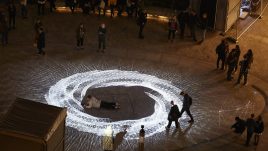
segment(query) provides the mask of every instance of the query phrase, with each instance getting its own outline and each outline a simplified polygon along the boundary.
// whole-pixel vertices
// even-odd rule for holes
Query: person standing
[[[80,48],[83,49],[83,46],[85,34],[86,31],[83,23],[80,23],[79,26],[76,31],[77,43],[77,48],[80,49]]]
[[[21,8],[21,14],[23,19],[27,18],[27,0],[20,0]]]
[[[101,15],[101,11],[103,11],[103,16],[107,15],[106,14],[106,2],[108,1],[104,0],[100,0],[98,8],[98,14],[99,18]]]
[[[253,135],[254,131],[255,131],[256,123],[254,119],[254,114],[251,114],[251,117],[247,119],[246,123],[247,129],[247,138],[245,144],[247,146],[249,146],[250,140]]]
[[[235,49],[232,49],[232,50],[229,54],[227,59],[226,62],[228,66],[227,76],[227,80],[230,81],[233,79],[232,74],[234,70],[236,63],[236,59],[237,61],[235,53]]]
[[[200,43],[203,43],[205,39],[208,26],[208,24],[207,13],[203,13],[202,15],[201,22],[202,36],[202,41],[201,39]]]
[[[243,56],[244,58],[241,62],[240,60],[239,66],[240,64],[240,71],[238,79],[236,84],[240,84],[240,82],[243,76],[244,78],[244,85],[247,85],[247,76],[250,68],[253,61],[253,54],[251,49],[249,49],[247,53]]]
[[[139,151],[144,151],[144,143],[145,139],[144,141],[145,137],[145,134],[144,125],[141,125],[141,129],[139,133]]]
[[[180,117],[180,112],[178,106],[174,104],[174,101],[171,101],[171,104],[172,106],[168,115],[168,121],[169,121],[167,126],[165,127],[168,129],[169,129],[172,123],[172,121],[175,121],[176,128],[179,128],[178,118]]]
[[[114,10],[116,6],[117,2],[117,0],[109,0],[108,3],[109,8],[110,6],[111,13],[111,17],[114,17]]]
[[[188,24],[190,31],[191,36],[193,40],[193,41],[197,41],[196,34],[196,29],[197,19],[197,15],[195,11],[193,10],[191,10],[189,14]]]
[[[238,67],[239,59],[241,52],[239,45],[236,45],[235,52],[236,61],[234,62],[236,62],[235,65],[234,73],[237,71]]]
[[[38,53],[39,54],[45,55],[45,51],[43,50],[45,47],[45,35],[44,30],[41,26],[41,28],[39,28],[39,34],[37,39],[37,43]]]
[[[193,117],[190,111],[190,107],[192,104],[192,98],[186,93],[182,91],[180,94],[181,95],[184,97],[183,100],[183,106],[180,113],[179,117],[181,117],[185,110],[186,112],[190,118],[191,119],[187,122],[191,123],[195,122],[194,121]]]
[[[104,23],[102,23],[99,28],[98,31],[98,49],[99,47],[98,52],[101,51],[104,53],[106,51],[104,51],[106,48],[106,31],[107,33],[106,27]]]
[[[113,133],[114,133],[112,128],[113,127],[109,125],[104,131],[102,146],[104,151],[113,151],[114,145],[114,138]]]
[[[15,5],[13,1],[11,1],[8,5],[9,20],[9,29],[13,29],[11,28],[15,29],[16,14],[16,9]]]
[[[255,135],[254,140],[254,144],[257,145],[258,145],[260,137],[262,134],[264,130],[264,124],[261,116],[259,116],[256,122]]]
[[[168,36],[168,40],[171,40],[172,43],[175,38],[175,32],[176,34],[178,24],[177,23],[176,18],[174,15],[173,17],[169,19],[168,25],[169,31]]]
[[[35,33],[34,40],[34,45],[36,48],[38,39],[39,34],[39,30],[43,25],[40,19],[38,19],[35,21],[34,28]]]
[[[50,8],[50,12],[54,12],[52,11],[56,10],[56,8],[55,1],[57,0],[49,0]]]
[[[45,10],[45,6],[46,0],[39,0],[37,1],[38,7],[38,15],[44,15],[45,11],[44,8]]]
[[[4,14],[3,15],[1,11],[0,14],[0,32],[2,39],[1,38],[2,46],[6,46],[8,43],[8,27],[6,17]]]
[[[181,11],[178,16],[178,20],[180,29],[180,35],[181,39],[184,39],[184,35],[187,19],[187,13],[183,11]]]
[[[143,30],[147,21],[147,15],[146,11],[142,10],[139,12],[139,13],[137,22],[139,26],[139,37],[140,39],[144,39]]]
[[[221,60],[221,70],[224,70],[224,68],[226,57],[226,43],[225,39],[223,39],[220,44],[216,47],[216,54],[218,55],[217,62],[217,69],[219,68],[219,64]]]

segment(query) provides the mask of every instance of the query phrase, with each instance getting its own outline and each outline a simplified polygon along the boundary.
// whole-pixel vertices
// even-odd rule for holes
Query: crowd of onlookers
[[[65,4],[70,8],[71,12],[75,12],[76,6],[82,9],[84,14],[96,13],[95,12],[96,9],[100,17],[101,13],[105,15],[108,8],[110,9],[112,18],[115,14],[115,10],[117,10],[117,16],[121,16],[124,11],[127,12],[129,17],[135,17],[137,23],[140,28],[138,37],[142,39],[144,38],[143,34],[143,30],[145,25],[147,21],[147,14],[143,7],[144,0],[65,0]],[[6,46],[8,43],[8,34],[11,30],[16,28],[16,21],[17,11],[15,3],[13,0],[9,0],[6,4],[7,8],[7,15],[3,14],[5,12],[0,10],[0,31],[2,46]],[[36,4],[37,8],[37,14],[40,16],[45,15],[46,2],[49,2],[50,13],[57,9],[55,4],[56,0],[20,0],[21,13],[22,19],[27,19],[28,15],[28,11],[27,7],[28,3]],[[34,28],[36,34],[35,37],[34,44],[38,49],[38,54],[45,54],[43,49],[45,46],[45,35],[43,26],[39,18],[36,22]],[[106,47],[105,43],[105,39],[106,31],[105,24],[102,24],[98,30],[99,39],[99,49],[103,52]],[[78,25],[82,27],[77,29],[77,48],[83,48],[83,44],[85,33],[85,29],[83,24]]]
[[[177,31],[179,31],[180,38],[184,40],[186,28],[190,29],[189,30],[189,38],[190,36],[193,41],[198,41],[196,32],[197,32],[196,28],[199,27],[201,30],[202,33],[201,40],[198,42],[201,43],[205,40],[206,34],[208,27],[208,22],[207,13],[205,13],[201,14],[201,17],[198,16],[196,12],[192,9],[189,8],[189,9],[178,11],[178,13],[170,18],[168,24],[169,31],[168,35],[168,39],[171,40],[172,43],[174,39]]]
[[[235,123],[230,127],[235,130],[233,131],[241,136],[246,129],[247,129],[247,133],[245,145],[248,146],[250,145],[250,141],[252,137],[254,134],[255,132],[254,141],[254,145],[258,145],[260,137],[262,134],[264,130],[264,124],[261,116],[257,116],[259,117],[256,119],[254,119],[254,114],[251,114],[250,119],[249,117],[246,121],[238,117],[235,117]]]
[[[239,45],[237,45],[230,51],[229,45],[226,39],[223,39],[220,44],[216,47],[216,53],[218,57],[217,60],[217,69],[220,67],[221,70],[227,70],[227,78],[225,78],[229,81],[233,80],[233,76],[237,71],[238,70],[238,66],[240,66],[239,74],[237,80],[236,84],[240,84],[241,79],[244,78],[244,85],[247,85],[247,79],[249,71],[253,62],[253,53],[251,49],[248,50],[243,56],[242,60],[239,60],[240,58],[241,51]],[[221,63],[221,68],[220,65],[220,61]]]

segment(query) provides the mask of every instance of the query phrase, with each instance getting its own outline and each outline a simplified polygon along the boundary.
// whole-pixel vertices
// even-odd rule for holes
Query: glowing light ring
[[[167,123],[167,117],[169,110],[171,100],[174,100],[177,105],[181,108],[182,103],[181,103],[179,94],[181,90],[175,86],[169,81],[157,78],[157,77],[133,71],[107,70],[103,71],[96,70],[88,72],[75,74],[66,78],[62,79],[49,89],[49,92],[44,96],[49,104],[61,107],[68,107],[68,115],[66,121],[67,126],[73,127],[80,131],[92,133],[102,136],[105,128],[111,125],[115,133],[116,133],[122,130],[122,126],[129,125],[128,132],[125,137],[128,139],[134,139],[138,137],[138,133],[141,125],[145,125],[146,137],[151,136],[157,133],[164,131]],[[88,89],[106,87],[110,87],[113,86],[126,86],[124,87],[139,86],[154,90],[144,93],[156,101],[154,108],[155,112],[151,115],[137,120],[128,120],[112,122],[107,118],[101,118],[92,116],[84,112],[84,110],[80,103],[82,99],[85,95]]]

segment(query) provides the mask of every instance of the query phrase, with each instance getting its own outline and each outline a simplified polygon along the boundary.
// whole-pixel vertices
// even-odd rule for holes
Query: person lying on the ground
[[[234,128],[234,132],[240,134],[242,134],[244,131],[246,127],[246,122],[238,117],[235,117],[235,121],[237,121],[230,127],[233,128]]]
[[[101,100],[98,99],[90,95],[88,95],[86,99],[81,102],[81,105],[85,108],[89,108],[87,109],[94,108],[98,108],[113,109],[118,109],[120,108],[120,104],[117,102],[108,102]]]

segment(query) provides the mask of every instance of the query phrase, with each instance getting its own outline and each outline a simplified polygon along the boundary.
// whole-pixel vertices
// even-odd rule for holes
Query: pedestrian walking
[[[224,70],[225,63],[227,52],[226,53],[227,48],[226,50],[227,45],[225,39],[223,39],[220,44],[216,47],[216,54],[218,55],[217,62],[217,70],[219,67],[220,60],[221,62],[221,70]]]
[[[147,22],[147,14],[145,10],[140,10],[137,21],[137,23],[139,27],[139,37],[140,39],[144,39],[143,31],[145,26]]]
[[[77,48],[80,49],[80,48],[83,49],[84,39],[86,30],[83,23],[80,23],[79,26],[76,31],[77,44]]]
[[[106,25],[103,23],[102,23],[99,28],[98,31],[98,52],[101,51],[104,53],[106,48],[106,32],[107,34]]]
[[[254,139],[254,144],[257,145],[258,145],[260,137],[262,134],[264,130],[264,124],[261,116],[259,116],[256,122],[255,134]]]
[[[251,49],[249,49],[247,53],[243,56],[244,59],[243,60],[239,62],[240,67],[240,71],[237,82],[236,84],[240,84],[241,79],[244,77],[244,85],[247,85],[247,81],[248,73],[250,69],[251,65],[253,62],[253,54]]]
[[[183,100],[183,106],[180,113],[179,117],[181,117],[184,112],[186,111],[186,112],[190,118],[191,119],[187,122],[191,123],[195,122],[194,121],[193,117],[190,111],[190,108],[192,104],[192,98],[186,93],[182,91],[180,94],[181,95],[184,97]]]
[[[251,138],[252,137],[255,130],[256,125],[257,125],[254,119],[254,114],[251,114],[251,117],[247,119],[246,123],[247,131],[247,136],[245,144],[247,146],[249,146]]]
[[[16,15],[16,7],[13,1],[12,1],[8,4],[8,8],[9,20],[9,29],[13,29],[11,28],[15,29]]]
[[[25,18],[26,20],[28,11],[27,8],[27,0],[20,0],[21,8],[21,15],[24,20]]]
[[[38,15],[44,15],[45,13],[45,6],[46,0],[39,0],[37,1],[38,9]]]
[[[174,104],[174,101],[171,101],[171,104],[172,106],[168,115],[168,121],[169,121],[167,126],[165,127],[168,129],[169,129],[173,121],[175,121],[176,128],[180,127],[179,126],[178,119],[180,116],[180,112],[178,106]]]
[[[41,28],[39,28],[39,34],[37,39],[37,43],[38,53],[39,54],[45,55],[45,51],[43,50],[45,47],[45,35],[44,30],[41,26]]]
[[[168,31],[168,40],[171,40],[172,43],[175,38],[175,32],[176,34],[178,24],[177,23],[176,16],[173,16],[173,17],[169,19],[168,26],[169,31],[168,29],[169,33]]]

